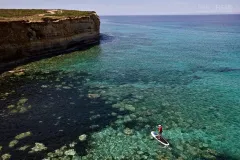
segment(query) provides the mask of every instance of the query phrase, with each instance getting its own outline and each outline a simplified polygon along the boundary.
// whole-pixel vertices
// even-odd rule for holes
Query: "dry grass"
[[[52,16],[61,18],[66,17],[72,17],[85,16],[89,15],[93,13],[93,11],[86,11],[68,10],[59,10],[61,9],[55,10],[56,9],[52,10],[48,9],[49,10],[43,9],[0,9],[0,20],[14,20],[25,19],[23,20],[30,19],[39,19],[38,17],[44,18],[48,17],[52,17]]]
[[[47,12],[47,10],[33,9],[0,9],[0,17],[4,17],[8,18],[15,17],[32,16],[38,14],[43,14]]]

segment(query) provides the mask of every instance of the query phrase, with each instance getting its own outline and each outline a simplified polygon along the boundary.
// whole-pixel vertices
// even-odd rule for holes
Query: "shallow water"
[[[240,15],[230,16],[159,16],[101,17],[101,27],[102,37],[101,44],[84,51],[79,51],[68,54],[42,60],[25,65],[20,67],[26,70],[24,75],[8,75],[0,80],[1,89],[0,102],[1,107],[0,114],[1,118],[0,123],[0,154],[9,153],[13,159],[36,158],[38,159],[51,156],[59,157],[73,157],[64,153],[56,155],[48,154],[66,145],[64,151],[73,148],[76,152],[75,159],[92,159],[240,159],[240,143],[239,139],[240,129],[240,84]],[[163,134],[170,144],[170,148],[164,148],[150,137],[150,132],[156,129],[157,124],[163,124]],[[44,144],[48,149],[34,153],[30,153],[36,142]],[[27,132],[31,132],[30,136],[18,139],[18,143],[10,147],[10,142],[14,140],[15,136]],[[78,137],[85,133],[87,137],[86,141],[80,142]],[[26,145],[30,145],[23,151],[18,149]],[[73,142],[77,143],[74,147],[68,146]]]

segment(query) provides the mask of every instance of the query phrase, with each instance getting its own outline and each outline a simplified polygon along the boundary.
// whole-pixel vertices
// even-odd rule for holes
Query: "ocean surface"
[[[101,16],[101,44],[88,49],[41,60],[20,66],[21,71],[14,74],[8,73],[0,79],[0,155],[9,156],[13,159],[40,159],[53,157],[67,159],[122,159],[171,159],[175,160],[192,159],[196,160],[215,159],[240,160],[240,20],[240,15],[216,15],[213,16]],[[150,131],[156,131],[158,123],[163,125],[163,136],[169,141],[170,145],[167,149],[151,138]]]

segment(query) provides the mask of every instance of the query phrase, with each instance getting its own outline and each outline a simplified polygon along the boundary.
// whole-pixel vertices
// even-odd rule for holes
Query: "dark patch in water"
[[[115,37],[113,36],[112,36],[105,34],[100,34],[100,44],[103,44],[108,43],[114,41]]]
[[[121,70],[116,72],[110,71],[100,73],[94,76],[94,80],[95,79],[99,81],[103,80],[107,81],[111,81],[111,83],[115,83],[119,85],[129,84],[133,83],[137,83],[141,82],[146,84],[151,83],[153,83],[165,85],[174,87],[175,86],[183,85],[187,85],[191,83],[195,80],[197,80],[201,78],[197,76],[194,76],[192,71],[169,70],[163,70],[155,71],[155,73],[152,72],[146,69],[137,70],[133,69],[129,69],[127,70]],[[150,72],[153,74],[148,74]],[[147,74],[148,76],[145,75]]]
[[[227,67],[223,68],[217,69],[218,72],[227,72],[240,71],[240,69],[236,68],[230,68]]]
[[[29,159],[42,159],[47,152],[40,152],[36,154],[28,154],[29,149],[26,151],[17,151],[16,148],[26,145],[31,145],[31,149],[36,142],[45,144],[48,148],[48,152],[59,148],[74,141],[79,141],[78,138],[81,134],[88,134],[100,130],[116,120],[116,117],[110,115],[112,112],[119,113],[117,109],[112,108],[110,104],[105,104],[105,100],[98,98],[93,99],[87,98],[89,87],[85,85],[85,79],[89,75],[86,73],[75,73],[59,72],[55,72],[43,73],[39,72],[21,77],[9,77],[3,78],[0,82],[0,87],[3,93],[8,92],[14,88],[15,93],[9,95],[6,100],[0,100],[0,106],[2,106],[0,113],[1,116],[0,121],[0,140],[3,147],[2,153],[10,153],[13,159],[21,159],[25,157]],[[12,104],[16,104],[21,96],[29,100],[25,103],[28,105],[33,105],[31,109],[25,113],[10,114],[5,106]],[[23,139],[12,149],[8,148],[9,142],[13,140],[16,135],[28,131],[32,131],[32,136]],[[83,143],[79,143],[76,147],[77,153],[80,155],[85,155],[88,147],[88,140]],[[101,115],[94,119],[89,118],[97,114],[97,115]]]
[[[208,72],[224,72],[222,73],[229,72],[240,71],[240,68],[232,68],[228,67],[214,68],[207,68],[203,66],[197,66],[197,67],[192,69],[191,71],[195,72],[199,71]]]
[[[230,155],[229,155],[220,154],[216,156],[216,160],[238,160],[238,158],[235,158]]]
[[[42,59],[50,58],[58,55],[72,53],[72,52],[82,50],[80,51],[86,50],[92,48],[92,47],[100,44],[100,42],[99,40],[94,43],[92,43],[88,45],[83,45],[86,42],[79,42],[79,44],[82,43],[82,45],[71,44],[68,45],[71,45],[67,47],[66,50],[58,51],[57,52],[51,51],[51,53],[47,51],[43,54],[30,57],[24,57],[23,59],[19,59],[15,61],[9,62],[4,63],[0,64],[0,74],[1,74],[6,71],[13,69],[18,66],[20,65],[24,65],[29,63],[32,62],[38,61]]]

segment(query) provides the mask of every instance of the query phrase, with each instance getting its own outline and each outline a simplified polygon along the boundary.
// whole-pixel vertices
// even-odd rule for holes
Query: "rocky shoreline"
[[[99,43],[100,39],[100,20],[98,16],[95,12],[90,12],[89,14],[80,16],[62,17],[44,17],[40,19],[34,20],[16,20],[0,21],[0,71],[6,70],[10,66],[16,66],[19,64],[21,64],[50,55],[60,54],[76,50],[85,48]]]

